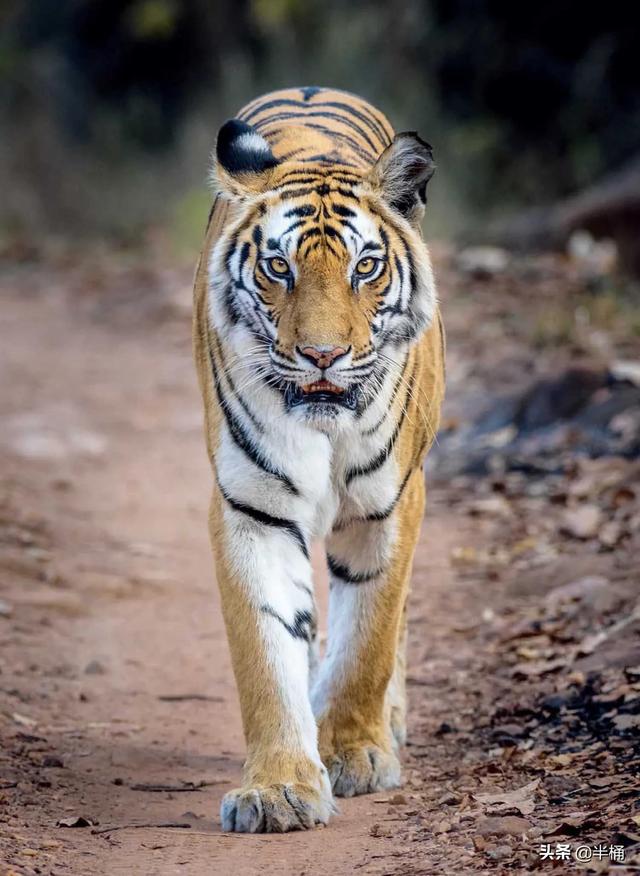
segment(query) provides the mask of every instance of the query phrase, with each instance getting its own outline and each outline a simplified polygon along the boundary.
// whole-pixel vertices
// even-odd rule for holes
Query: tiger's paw
[[[372,744],[372,745],[347,748],[329,755],[325,760],[333,791],[336,796],[349,797],[398,787],[401,782],[401,772],[400,763],[396,755]]]
[[[289,783],[232,790],[224,796],[221,806],[222,827],[224,831],[254,833],[284,832],[309,829],[318,824],[326,824],[336,809],[332,799],[324,795],[310,785],[299,783]]]

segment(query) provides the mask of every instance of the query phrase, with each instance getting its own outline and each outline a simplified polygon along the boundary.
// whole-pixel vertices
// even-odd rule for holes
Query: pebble
[[[84,670],[85,674],[94,675],[102,675],[106,674],[106,670],[104,666],[97,660],[91,660],[87,665]]]

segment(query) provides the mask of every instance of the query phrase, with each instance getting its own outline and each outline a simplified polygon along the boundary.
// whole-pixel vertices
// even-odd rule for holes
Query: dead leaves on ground
[[[541,781],[537,779],[522,787],[511,791],[500,790],[490,793],[474,794],[473,798],[485,808],[485,814],[491,816],[522,815],[530,815],[535,809],[535,792]]]

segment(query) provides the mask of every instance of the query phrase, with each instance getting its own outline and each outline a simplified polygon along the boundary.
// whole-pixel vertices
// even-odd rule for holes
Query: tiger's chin
[[[285,391],[285,404],[288,411],[304,422],[324,430],[328,429],[333,430],[343,422],[351,419],[351,414],[356,411],[361,393],[356,385],[345,388],[340,387],[326,380],[322,380],[302,386],[293,383],[289,384]]]

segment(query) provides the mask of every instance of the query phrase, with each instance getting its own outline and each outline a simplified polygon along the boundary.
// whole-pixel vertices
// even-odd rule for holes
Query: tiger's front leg
[[[328,769],[334,793],[339,796],[350,796],[396,787],[400,784],[401,772],[396,748],[403,738],[404,698],[404,613],[414,552],[424,511],[425,491],[422,471],[419,466],[409,480],[394,513],[385,520],[357,521],[332,533],[328,541],[328,559],[331,578],[328,650],[312,695],[314,710],[319,723],[319,740],[321,756]]]
[[[243,832],[278,832],[309,828],[327,822],[334,809],[327,772],[318,753],[316,724],[309,701],[309,652],[315,636],[315,613],[308,548],[302,531],[294,522],[271,517],[239,502],[218,487],[212,501],[210,522],[221,600],[239,694],[247,751],[242,787],[226,794],[221,805],[223,830]]]

